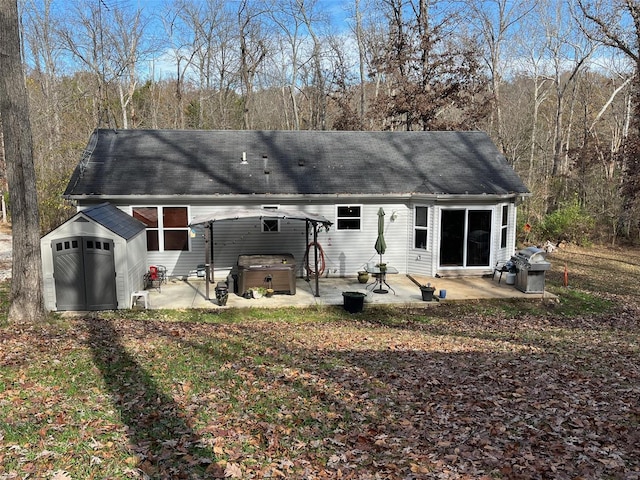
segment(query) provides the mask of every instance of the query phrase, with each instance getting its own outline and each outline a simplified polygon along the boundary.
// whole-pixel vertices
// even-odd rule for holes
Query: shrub
[[[541,231],[544,238],[554,242],[567,241],[582,245],[588,244],[595,225],[595,220],[576,200],[560,207],[555,211],[545,216],[541,226]]]

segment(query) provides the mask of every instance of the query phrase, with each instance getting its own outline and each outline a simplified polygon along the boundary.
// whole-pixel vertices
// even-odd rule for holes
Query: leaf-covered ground
[[[0,479],[25,478],[81,479],[94,478],[134,478],[451,479],[464,478],[640,479],[640,378],[639,307],[635,287],[640,279],[639,252],[567,249],[555,254],[548,284],[561,296],[561,302],[477,302],[441,305],[426,309],[370,309],[352,316],[337,308],[268,311],[198,312],[196,321],[176,312],[97,315],[89,318],[59,319],[39,328],[0,327]],[[561,287],[565,262],[569,275],[569,288]]]

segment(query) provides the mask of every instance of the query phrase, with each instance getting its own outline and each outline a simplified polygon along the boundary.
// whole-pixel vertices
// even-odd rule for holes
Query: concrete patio
[[[492,299],[521,298],[526,299],[547,298],[556,298],[548,292],[541,294],[524,293],[505,283],[504,278],[499,284],[497,274],[495,281],[488,277],[432,278],[412,276],[420,284],[431,283],[436,289],[434,296],[438,296],[440,290],[447,290],[445,299],[435,299],[431,302],[423,302],[420,288],[407,275],[388,275],[387,280],[392,290],[385,294],[371,292],[372,284],[360,284],[356,277],[338,278],[320,278],[319,283],[319,297],[315,297],[315,279],[308,282],[301,278],[297,279],[295,295],[279,294],[257,299],[245,298],[230,292],[225,308],[218,306],[215,296],[215,283],[211,283],[209,287],[210,300],[206,300],[206,284],[202,278],[192,277],[185,279],[170,279],[162,285],[160,291],[156,289],[148,289],[150,309],[226,308],[244,308],[257,307],[261,308],[298,306],[302,307],[316,305],[344,305],[343,292],[365,292],[364,304],[382,305],[386,304],[427,306],[445,302],[479,299]]]

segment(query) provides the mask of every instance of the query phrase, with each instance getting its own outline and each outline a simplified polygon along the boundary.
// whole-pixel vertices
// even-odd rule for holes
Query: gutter
[[[138,201],[142,200],[165,201],[208,201],[212,200],[233,202],[239,200],[254,201],[263,199],[268,201],[285,200],[305,200],[312,201],[333,199],[410,200],[429,200],[438,202],[453,201],[475,201],[523,199],[532,195],[528,192],[526,193],[492,194],[424,194],[405,193],[401,194],[353,194],[347,193],[325,194],[229,194],[221,195],[217,194],[205,195],[152,195],[148,194],[138,195],[107,195],[103,194],[97,195],[64,195],[65,200],[89,200],[94,201],[99,200],[124,202],[133,200]]]

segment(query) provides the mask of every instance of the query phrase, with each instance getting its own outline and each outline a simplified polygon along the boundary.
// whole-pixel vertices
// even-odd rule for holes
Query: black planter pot
[[[360,313],[363,309],[365,293],[359,292],[343,292],[342,295],[343,295],[344,305],[343,304],[344,309],[350,313]]]
[[[433,300],[433,296],[435,289],[434,287],[421,287],[421,289],[422,297],[423,301],[431,301]]]

